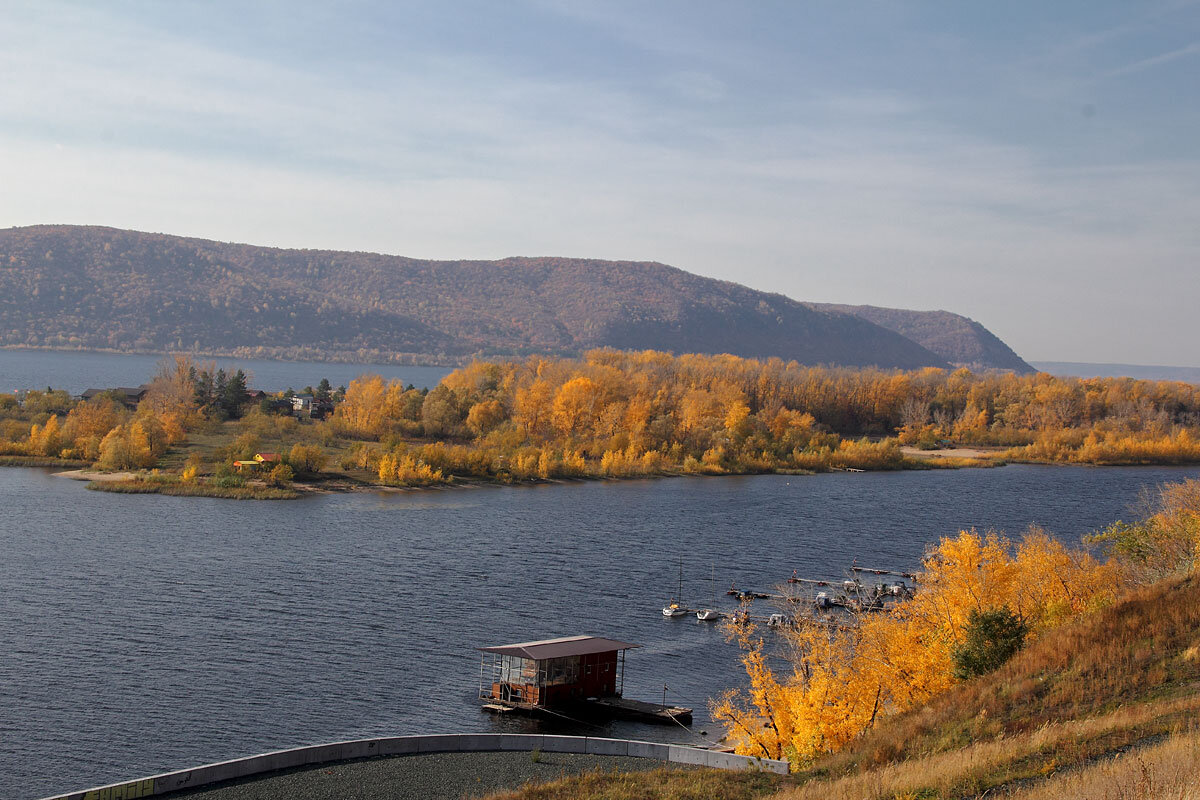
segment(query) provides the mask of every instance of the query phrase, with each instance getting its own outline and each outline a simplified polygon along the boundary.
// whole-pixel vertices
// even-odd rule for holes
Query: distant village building
[[[279,453],[264,452],[262,453],[256,453],[252,460],[237,460],[233,461],[233,466],[238,472],[255,471],[281,462],[281,457]]]
[[[143,384],[137,387],[120,387],[100,389],[90,387],[77,398],[84,401],[89,401],[101,395],[108,395],[129,407],[136,407],[146,395],[149,389],[149,384]]]
[[[294,395],[291,399],[293,414],[298,417],[308,417],[314,419],[322,419],[333,412],[333,405],[330,401],[317,399],[307,393],[302,395]]]

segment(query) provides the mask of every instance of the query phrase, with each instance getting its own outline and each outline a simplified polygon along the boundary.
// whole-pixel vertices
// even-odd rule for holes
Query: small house
[[[570,637],[479,648],[482,653],[480,684],[480,698],[488,701],[527,707],[546,708],[604,697],[620,697],[623,689],[625,652],[639,645],[593,636]]]
[[[296,395],[291,398],[293,412],[299,415],[311,415],[314,398],[310,395]]]
[[[261,468],[265,469],[273,465],[281,462],[281,457],[279,453],[261,452],[255,454],[253,458],[248,460],[235,460],[233,463],[234,468],[239,472],[256,472]]]
[[[145,397],[149,390],[149,384],[143,384],[137,387],[119,387],[102,389],[90,388],[77,397],[84,401],[90,401],[101,395],[109,396],[130,408],[135,408]]]
[[[323,419],[333,413],[334,409],[333,403],[329,401],[314,400],[309,411],[311,418],[318,420]]]

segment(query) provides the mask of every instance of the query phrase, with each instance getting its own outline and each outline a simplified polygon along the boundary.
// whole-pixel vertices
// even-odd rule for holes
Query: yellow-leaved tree
[[[1004,609],[1018,616],[1033,638],[1073,617],[1113,601],[1122,587],[1122,572],[1114,562],[1101,563],[1085,552],[1070,549],[1035,527],[1016,545],[1001,535],[966,532],[943,539],[925,558],[915,594],[886,612],[861,615],[853,624],[831,625],[811,620],[786,633],[789,657],[781,660],[781,674],[769,668],[766,646],[751,625],[733,625],[732,632],[743,648],[743,661],[749,680],[749,690],[728,692],[713,705],[714,717],[723,721],[738,752],[806,764],[823,753],[839,750],[871,728],[879,717],[912,708],[954,683],[954,652],[962,643],[971,612]]]

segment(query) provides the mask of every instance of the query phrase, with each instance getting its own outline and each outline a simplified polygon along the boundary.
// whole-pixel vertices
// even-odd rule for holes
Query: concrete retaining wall
[[[755,758],[678,745],[593,737],[483,733],[392,737],[349,741],[284,750],[202,766],[56,796],[45,800],[131,800],[286,769],[346,760],[397,755],[443,752],[533,751],[637,757],[730,770],[755,769],[784,774],[788,771],[787,762]]]

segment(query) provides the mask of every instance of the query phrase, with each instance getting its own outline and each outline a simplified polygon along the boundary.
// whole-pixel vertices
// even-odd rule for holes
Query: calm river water
[[[996,528],[1015,533],[1036,522],[1070,540],[1125,515],[1143,487],[1199,475],[1200,469],[1008,467],[990,470],[679,479],[379,494],[328,495],[279,503],[102,494],[38,469],[0,470],[0,797],[29,798],[282,747],[348,738],[428,732],[540,729],[583,734],[597,729],[492,717],[480,711],[475,696],[480,666],[476,646],[583,633],[611,636],[644,645],[629,654],[626,695],[654,701],[669,684],[668,699],[697,709],[693,730],[617,723],[602,729],[606,735],[684,741],[704,730],[717,734],[706,713],[707,698],[742,682],[735,651],[713,625],[660,616],[682,558],[686,601],[704,603],[715,564],[717,593],[730,585],[767,588],[799,570],[801,575],[840,577],[853,559],[904,569],[915,567],[927,543],[965,527]]]
[[[0,349],[0,394],[23,389],[63,389],[73,394],[80,394],[89,388],[105,388],[121,386],[137,386],[150,380],[163,356],[157,355]],[[228,371],[242,369],[250,376],[249,387],[270,391],[282,391],[290,387],[298,391],[309,385],[316,386],[323,377],[328,378],[332,386],[348,385],[351,380],[365,373],[378,374],[387,379],[395,379],[430,389],[452,370],[448,367],[414,367],[389,364],[359,364],[196,357],[198,363],[213,361]]]

